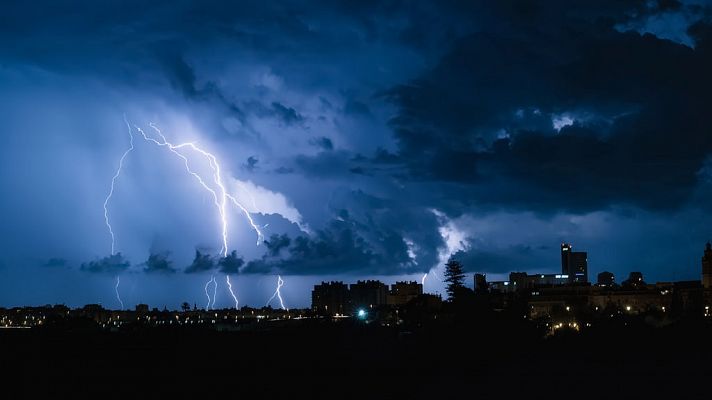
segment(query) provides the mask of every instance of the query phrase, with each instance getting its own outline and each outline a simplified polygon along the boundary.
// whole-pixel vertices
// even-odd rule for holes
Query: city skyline
[[[356,276],[334,275],[330,277],[303,277],[296,289],[284,292],[284,281],[281,276],[276,276],[275,285],[265,284],[265,276],[250,276],[262,284],[256,292],[248,292],[259,300],[252,304],[242,297],[243,292],[237,282],[242,282],[243,275],[235,275],[231,284],[217,285],[216,274],[210,275],[198,300],[186,298],[177,303],[169,303],[157,298],[153,303],[132,297],[126,298],[119,303],[118,282],[114,285],[115,292],[108,302],[96,301],[70,303],[64,302],[41,302],[21,304],[0,305],[0,308],[28,306],[40,307],[54,304],[80,308],[88,304],[96,304],[108,310],[131,310],[136,306],[150,303],[153,308],[175,310],[187,303],[206,310],[224,310],[245,308],[250,309],[270,307],[279,310],[314,308],[314,290],[320,286],[338,284],[348,288],[354,284],[343,284],[350,279],[358,284],[372,282],[383,287],[382,301],[377,304],[386,304],[386,292],[400,285],[418,285],[419,294],[433,295],[448,300],[445,291],[447,284],[444,279],[431,271],[428,275],[421,275],[419,279],[405,280],[390,276]],[[567,286],[591,286],[614,287],[626,286],[632,278],[642,282],[644,276],[650,285],[667,285],[677,282],[697,282],[706,288],[711,287],[712,275],[710,268],[712,257],[712,245],[707,241],[701,256],[698,260],[697,276],[692,279],[670,280],[651,280],[644,270],[631,269],[621,276],[604,269],[589,271],[587,252],[574,252],[572,243],[561,243],[560,252],[560,272],[550,272],[556,268],[545,270],[536,270],[521,268],[502,274],[489,275],[486,273],[468,272],[463,286],[479,294],[483,288],[477,285],[486,286],[487,291],[506,293],[516,292],[518,282],[520,288]],[[577,264],[576,270],[582,273],[570,275],[570,256],[582,255],[581,260],[582,264]],[[267,291],[271,294],[264,305],[260,305],[260,295]],[[201,306],[207,298],[207,306]],[[434,280],[435,284],[424,284]],[[397,304],[404,304],[408,301],[401,301]],[[282,295],[288,299],[286,303]],[[434,287],[438,290],[428,290]],[[236,301],[238,297],[243,299]]]

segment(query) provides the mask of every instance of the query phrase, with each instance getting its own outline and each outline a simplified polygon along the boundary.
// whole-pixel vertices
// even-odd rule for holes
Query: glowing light
[[[124,152],[119,161],[118,167],[111,181],[110,190],[103,204],[104,212],[105,223],[109,231],[111,238],[111,255],[114,255],[115,251],[115,236],[111,225],[109,220],[108,211],[108,204],[112,196],[114,191],[115,183],[121,172],[123,167],[123,163],[126,157],[134,148],[133,136],[131,130],[130,126],[124,115],[124,120],[127,126],[130,140],[130,147]]]
[[[267,302],[266,306],[270,304],[275,297],[279,298],[280,305],[283,310],[286,310],[283,300],[281,296],[281,289],[284,284],[284,282],[281,277],[281,276],[278,275],[277,287],[274,293]]]
[[[226,279],[229,291],[235,303],[235,309],[239,309],[239,302],[234,292],[231,284],[229,275],[226,275]]]
[[[115,291],[117,300],[120,304],[120,309],[124,310],[124,305],[122,301],[118,290],[120,283],[120,277],[118,276],[117,275],[116,280]]]
[[[562,115],[554,116],[552,119],[552,125],[555,130],[559,131],[565,127],[570,126],[572,126],[575,122],[575,121],[571,116],[564,114]]]
[[[366,311],[363,309],[359,309],[357,314],[359,318],[364,319],[366,316]]]

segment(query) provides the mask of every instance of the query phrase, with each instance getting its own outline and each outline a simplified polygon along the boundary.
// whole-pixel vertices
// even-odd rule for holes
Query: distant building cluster
[[[568,326],[577,328],[581,325],[576,320],[581,318],[606,315],[613,317],[623,314],[634,315],[654,313],[661,318],[689,315],[702,315],[709,318],[712,314],[712,245],[707,242],[702,259],[702,281],[659,282],[652,284],[646,283],[642,272],[631,272],[627,278],[618,284],[613,273],[606,271],[599,273],[595,284],[588,282],[588,265],[586,252],[573,252],[571,244],[565,243],[561,245],[561,274],[529,274],[522,272],[511,272],[507,281],[487,282],[485,274],[475,274],[474,279],[475,295],[485,295],[491,307],[496,310],[504,310],[525,306],[526,318],[552,320],[552,327]]]
[[[350,315],[361,309],[365,310],[377,308],[384,306],[402,306],[423,295],[423,285],[416,282],[397,282],[389,287],[385,284],[376,280],[367,280],[348,285],[340,281],[324,282],[314,286],[312,293],[312,311],[322,315]]]
[[[239,309],[204,310],[196,307],[192,309],[186,308],[182,311],[160,310],[156,308],[151,309],[145,304],[137,304],[134,310],[108,310],[98,304],[88,304],[81,308],[71,309],[63,305],[50,305],[35,307],[19,307],[7,309],[0,308],[0,328],[10,329],[51,328],[64,327],[74,330],[92,330],[99,329],[111,331],[128,330],[151,327],[212,329],[222,331],[250,330],[268,328],[264,325],[274,326],[284,322],[304,320],[313,317],[309,310],[285,310],[266,307],[258,309],[249,307],[243,307]]]
[[[587,252],[574,252],[571,244],[564,242],[561,246],[561,274],[535,274],[531,275],[524,272],[511,272],[509,281],[496,281],[490,283],[486,289],[504,293],[520,291],[529,288],[558,286],[569,285],[584,286],[589,284],[588,275],[588,263]],[[475,279],[475,288],[481,292],[486,285],[486,277],[482,274],[476,274]]]

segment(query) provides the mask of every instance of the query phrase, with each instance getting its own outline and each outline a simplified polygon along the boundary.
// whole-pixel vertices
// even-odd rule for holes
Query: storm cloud
[[[216,264],[214,258],[209,254],[204,254],[199,250],[195,250],[195,256],[192,263],[186,268],[185,268],[184,272],[189,274],[194,273],[208,272],[216,268]]]
[[[145,263],[144,272],[152,274],[156,273],[163,274],[174,274],[177,270],[172,266],[173,262],[168,259],[168,254],[151,254]]]
[[[383,94],[401,110],[391,123],[399,143],[399,155],[409,167],[410,179],[438,181],[466,185],[461,194],[478,202],[525,209],[589,211],[623,203],[648,208],[677,208],[687,200],[698,183],[697,174],[712,149],[711,116],[704,111],[711,99],[712,80],[706,71],[712,66],[712,55],[703,44],[711,39],[703,23],[688,28],[697,46],[693,48],[648,34],[616,30],[615,20],[592,16],[569,17],[567,7],[553,8],[542,5],[527,12],[525,23],[499,32],[481,31],[461,38],[436,67],[411,82],[393,88]]]
[[[241,268],[244,264],[244,260],[238,256],[236,250],[226,256],[219,259],[218,264],[220,272],[226,274],[235,274],[239,273]]]
[[[125,259],[121,253],[117,253],[112,255],[88,262],[82,263],[80,269],[83,271],[91,273],[112,274],[119,274],[126,271],[131,265],[129,261]]]
[[[22,265],[43,266],[40,273],[84,276],[91,293],[114,293],[114,285],[101,280],[140,267],[144,281],[122,278],[122,288],[181,302],[185,300],[164,282],[195,289],[189,296],[204,296],[204,281],[195,284],[196,274],[243,274],[236,286],[256,275],[281,274],[302,282],[327,276],[387,276],[410,279],[440,267],[451,255],[461,258],[469,272],[556,271],[558,243],[568,241],[589,252],[592,272],[604,268],[625,277],[639,254],[661,253],[646,259],[646,278],[698,277],[699,248],[711,237],[709,195],[712,191],[712,113],[712,9],[703,1],[608,0],[585,2],[515,0],[455,2],[303,2],[290,0],[247,4],[219,4],[190,1],[91,5],[17,3],[5,5],[0,16],[0,110],[5,119],[0,130],[0,180],[8,189],[0,200],[0,241],[3,247],[4,300],[22,295],[14,287],[35,271]],[[174,153],[127,133],[124,118],[158,138],[149,124],[153,122],[170,141],[196,143],[219,159],[222,183],[241,206],[219,207],[220,197],[206,191]],[[189,165],[212,185],[214,164],[200,161]],[[291,294],[306,304],[309,290],[305,285]],[[132,143],[134,147],[116,176],[120,158]],[[434,279],[426,290],[442,290]],[[265,300],[253,293],[252,303]]]

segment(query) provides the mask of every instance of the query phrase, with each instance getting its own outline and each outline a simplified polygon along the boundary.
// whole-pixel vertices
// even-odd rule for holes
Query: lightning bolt
[[[166,147],[170,151],[177,156],[182,159],[187,172],[191,175],[196,178],[200,185],[212,195],[214,202],[221,220],[221,227],[222,243],[220,252],[224,257],[227,256],[228,246],[228,232],[227,209],[228,200],[243,212],[252,228],[257,234],[257,246],[264,238],[260,226],[256,225],[249,211],[233,196],[226,190],[221,174],[221,169],[217,158],[211,153],[199,147],[194,142],[189,142],[178,144],[169,143],[166,138],[155,124],[149,122],[149,126],[161,137],[162,143],[149,136],[140,128],[136,126],[136,130],[140,133],[144,140],[162,147]],[[201,176],[192,170],[188,158],[180,150],[186,148],[198,153],[206,159],[212,171],[212,178],[214,183],[218,189],[217,191],[210,187]]]
[[[277,287],[274,293],[271,297],[266,304],[266,306],[270,304],[272,300],[276,297],[279,299],[280,305],[283,310],[286,310],[283,300],[281,296],[281,289],[284,284],[284,282],[281,277],[281,276],[278,275]]]
[[[229,275],[226,275],[226,279],[229,291],[232,297],[235,302],[235,309],[239,309],[239,302],[233,290],[230,279]]]
[[[188,174],[195,178],[201,187],[210,193],[219,216],[221,223],[221,241],[220,254],[226,258],[228,251],[228,217],[227,208],[229,202],[239,209],[245,216],[251,227],[257,234],[257,246],[265,239],[260,227],[254,221],[251,214],[226,188],[222,177],[220,165],[215,155],[191,142],[176,144],[169,142],[165,136],[155,124],[149,123],[150,127],[155,131],[160,140],[148,135],[143,129],[134,125],[135,130],[144,141],[166,149],[182,160],[184,167]],[[104,212],[105,222],[111,236],[111,254],[115,254],[115,236],[108,215],[108,204],[113,194],[116,181],[120,174],[125,160],[128,155],[134,148],[134,131],[124,114],[124,120],[127,126],[130,140],[130,147],[122,155],[119,161],[119,165],[111,181],[110,191],[104,202]],[[191,168],[191,161],[188,156],[195,153],[208,162],[212,175],[210,179],[204,177]],[[214,276],[205,286],[205,292],[208,299],[206,310],[210,309],[215,303],[217,292],[217,282]],[[212,299],[208,291],[208,287],[211,282],[215,284]],[[239,304],[230,284],[228,275],[228,283],[231,294],[237,305]],[[254,198],[250,195],[254,207]],[[284,306],[280,295],[280,303]],[[246,190],[240,185],[239,189]]]
[[[426,278],[428,274],[429,273],[425,273],[422,277],[421,281],[421,285],[424,285]]]
[[[217,283],[214,276],[212,276],[210,280],[206,283],[204,287],[206,296],[208,299],[205,310],[208,311],[210,310],[211,302],[211,300],[214,306],[214,295],[212,299],[208,291],[208,288],[211,283],[215,283],[215,292],[217,289]]]
[[[122,311],[124,309],[124,305],[122,301],[118,290],[120,283],[120,278],[117,274],[116,281],[115,289],[116,297],[120,305]]]
[[[115,183],[120,174],[122,170],[124,161],[127,156],[134,148],[133,136],[132,133],[131,128],[124,115],[124,120],[127,126],[130,140],[130,147],[124,152],[119,161],[118,167],[111,181],[110,190],[103,204],[104,211],[104,215],[105,223],[108,229],[111,236],[111,255],[115,255],[115,236],[111,225],[109,220],[108,211],[108,204],[113,194],[115,186]]]
[[[202,188],[210,193],[220,218],[221,224],[221,243],[220,254],[227,257],[228,247],[228,222],[227,207],[230,202],[239,209],[246,217],[251,227],[257,234],[257,246],[265,239],[260,227],[254,221],[250,212],[231,194],[227,190],[223,181],[220,164],[215,156],[192,142],[176,144],[170,143],[155,124],[149,122],[149,126],[160,136],[160,141],[150,136],[139,127],[134,125],[135,129],[145,141],[166,149],[181,159],[188,174],[194,177]],[[115,239],[113,230],[109,221],[108,212],[108,203],[114,193],[115,183],[121,172],[125,158],[134,148],[133,136],[134,132],[125,116],[124,119],[129,130],[130,146],[123,154],[120,160],[118,169],[112,179],[110,191],[104,203],[104,209],[105,221],[112,239],[111,254],[115,253]],[[208,163],[212,172],[212,184],[192,169],[190,161],[187,155],[182,152],[185,150],[189,150],[202,156]],[[213,183],[216,188],[210,187]]]
[[[217,295],[217,289],[218,285],[217,281],[213,275],[214,288],[213,293],[212,307],[210,308],[215,309],[215,303]]]

